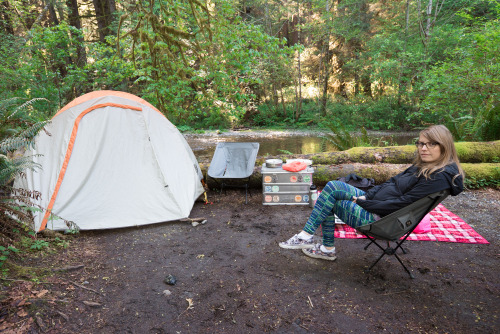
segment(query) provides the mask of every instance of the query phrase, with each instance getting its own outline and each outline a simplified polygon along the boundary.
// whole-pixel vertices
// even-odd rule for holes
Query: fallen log
[[[314,183],[319,186],[323,186],[329,181],[354,173],[362,177],[373,178],[376,184],[382,183],[391,177],[399,173],[411,164],[394,164],[382,163],[374,164],[352,163],[353,164],[323,165],[314,165],[315,171],[313,175]],[[500,163],[480,163],[476,164],[470,163],[461,163],[470,186],[477,186],[487,184],[492,185],[497,184],[500,179]],[[249,185],[252,188],[262,188],[262,182],[261,165],[254,167],[254,172],[250,178]],[[209,176],[205,181],[210,189],[218,189],[220,188]],[[205,176],[208,168],[208,164],[199,164]]]
[[[406,145],[404,146],[376,147],[355,147],[345,151],[319,153],[309,154],[280,155],[276,156],[258,157],[257,161],[257,165],[262,165],[266,159],[273,158],[279,158],[283,160],[300,158],[312,160],[314,165],[332,165],[345,164],[353,162],[362,163],[380,163],[403,164],[410,164],[415,157],[416,149],[414,145]],[[493,162],[500,157],[500,140],[489,142],[461,142],[455,143],[455,145],[459,159],[463,163],[489,163]]]

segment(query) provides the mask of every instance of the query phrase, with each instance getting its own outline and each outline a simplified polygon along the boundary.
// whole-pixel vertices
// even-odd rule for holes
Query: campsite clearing
[[[246,206],[243,190],[228,191],[226,195],[210,191],[209,198],[213,205],[196,202],[190,217],[207,217],[207,223],[195,226],[186,222],[174,222],[103,231],[83,232],[61,254],[46,254],[37,260],[36,265],[49,265],[56,268],[72,266],[70,270],[44,279],[39,283],[17,281],[1,292],[6,296],[26,296],[30,306],[8,305],[10,314],[0,325],[16,323],[30,333],[68,333],[378,333],[493,333],[499,331],[499,277],[498,218],[500,214],[500,190],[468,191],[445,200],[444,206],[463,219],[491,243],[486,245],[421,241],[407,241],[409,253],[402,256],[417,278],[412,281],[394,258],[383,259],[368,275],[362,271],[379,254],[373,249],[363,250],[366,240],[340,239],[336,241],[338,259],[331,263],[306,257],[300,250],[282,250],[277,244],[299,230],[311,211],[307,206],[263,206],[261,194],[254,190]],[[169,274],[177,280],[173,286],[164,282]]]

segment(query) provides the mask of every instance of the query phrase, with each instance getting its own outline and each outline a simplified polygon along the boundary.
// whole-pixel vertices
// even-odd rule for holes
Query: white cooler
[[[313,182],[313,178],[314,168],[310,166],[303,170],[298,172],[290,172],[282,169],[281,167],[271,168],[266,167],[264,163],[261,170],[262,176],[263,205],[309,205],[309,191],[310,187]]]

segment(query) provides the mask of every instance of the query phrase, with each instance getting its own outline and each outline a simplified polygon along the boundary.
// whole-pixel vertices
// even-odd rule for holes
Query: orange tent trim
[[[92,111],[100,108],[109,107],[109,106],[114,107],[139,111],[142,111],[142,108],[131,106],[112,103],[106,103],[93,106],[81,112],[75,120],[70,139],[63,164],[60,171],[56,185],[43,219],[40,227],[39,232],[45,229],[58,193],[68,166],[76,138],[80,121],[85,115]],[[71,103],[66,106],[57,113],[56,116],[62,112],[70,107],[79,103],[83,102],[83,100],[75,104]],[[108,91],[98,91],[97,93],[106,92],[110,92]],[[132,94],[124,93],[123,94],[131,95]],[[153,109],[158,110],[154,106]],[[96,98],[93,95],[92,98]],[[90,95],[87,94],[83,96]],[[78,100],[77,98],[74,102]],[[145,103],[148,105],[150,103]]]

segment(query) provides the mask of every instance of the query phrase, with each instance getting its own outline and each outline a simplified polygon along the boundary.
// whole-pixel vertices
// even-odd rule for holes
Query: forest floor
[[[499,244],[500,191],[488,189],[465,192],[456,197],[449,197],[443,204],[488,240],[491,244],[470,244],[418,241],[408,241],[409,254],[401,256],[417,278],[411,280],[393,257],[385,258],[368,274],[363,271],[379,254],[374,247],[363,250],[366,240],[340,239],[336,241],[338,260],[331,262],[306,257],[300,250],[283,250],[277,244],[300,230],[311,211],[307,206],[263,206],[261,195],[255,189],[246,206],[244,193],[237,189],[224,194],[209,192],[209,204],[196,202],[190,217],[206,217],[207,223],[196,226],[185,222],[172,222],[134,228],[84,232],[72,239],[68,247],[59,252],[43,253],[34,259],[25,259],[23,264],[63,268],[67,270],[35,280],[15,280],[1,286],[0,332],[13,333],[349,333],[499,333],[500,289],[500,255]],[[173,286],[165,283],[170,274],[177,282]]]

